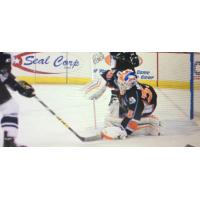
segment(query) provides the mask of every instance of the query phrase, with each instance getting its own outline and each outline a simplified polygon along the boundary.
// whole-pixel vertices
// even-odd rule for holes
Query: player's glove
[[[17,90],[19,93],[20,94],[23,96],[28,97],[30,98],[35,96],[35,91],[33,87],[25,81],[19,81],[18,84],[19,84]]]

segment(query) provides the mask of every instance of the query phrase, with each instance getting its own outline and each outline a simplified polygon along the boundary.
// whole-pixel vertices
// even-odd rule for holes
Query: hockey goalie
[[[101,131],[102,139],[124,139],[132,135],[152,135],[156,136],[160,135],[159,122],[158,118],[153,116],[152,114],[156,108],[157,104],[157,95],[154,89],[150,85],[139,83],[139,82],[135,73],[133,70],[128,69],[123,71],[118,71],[118,73],[112,73],[112,70],[109,70],[103,74],[104,80],[98,80],[98,84],[93,85],[92,88],[95,88],[96,91],[91,94],[90,99],[98,99],[101,95],[106,89],[107,83],[109,83],[109,87],[111,86],[110,82],[111,80],[115,83],[114,89],[119,91],[119,95],[117,98],[113,98],[110,104],[109,109],[110,110],[109,114],[105,119],[105,127]],[[95,91],[91,89],[91,86],[90,91]]]

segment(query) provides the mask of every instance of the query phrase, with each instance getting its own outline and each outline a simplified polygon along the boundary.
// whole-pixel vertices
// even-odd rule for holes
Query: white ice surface
[[[198,119],[191,121],[189,119],[189,91],[168,89],[158,89],[158,105],[154,114],[162,120],[162,127],[161,131],[162,135],[160,137],[150,136],[135,136],[126,140],[114,141],[100,141],[83,143],[67,129],[34,98],[30,99],[21,96],[16,93],[12,93],[14,98],[18,101],[20,108],[19,134],[17,141],[20,143],[35,147],[70,146],[135,146],[139,147],[158,146],[184,146],[187,144],[191,144],[196,146],[200,146],[200,127],[197,125]],[[83,136],[90,136],[94,134],[93,105],[91,101],[85,99],[81,91],[82,86],[70,85],[34,85],[38,96],[42,100],[78,133]],[[96,102],[97,120],[97,125],[100,129],[103,125],[104,117],[107,112],[107,106],[110,99],[110,92],[108,89],[104,96]],[[1,134],[1,146],[2,144],[2,131]]]

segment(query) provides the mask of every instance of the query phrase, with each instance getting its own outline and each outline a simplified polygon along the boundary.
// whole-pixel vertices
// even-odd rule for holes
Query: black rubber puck
[[[186,147],[195,147],[195,146],[188,144],[186,145],[184,146]]]

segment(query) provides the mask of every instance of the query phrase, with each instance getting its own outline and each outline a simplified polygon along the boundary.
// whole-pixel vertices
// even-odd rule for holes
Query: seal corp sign
[[[13,66],[27,72],[37,74],[61,74],[66,73],[67,70],[73,71],[79,69],[80,64],[79,60],[75,58],[70,60],[67,57],[67,53],[50,53],[30,52],[24,52],[16,55],[15,54]]]

